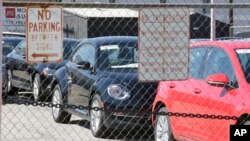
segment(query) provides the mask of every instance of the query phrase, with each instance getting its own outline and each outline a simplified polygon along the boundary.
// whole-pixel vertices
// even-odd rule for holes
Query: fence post
[[[216,36],[215,38],[216,34],[215,32],[216,32],[215,28],[216,29],[215,17],[214,13],[215,15],[214,10],[214,8],[211,8],[211,19],[210,34],[210,40],[215,40]],[[214,4],[214,0],[211,0],[211,4]]]

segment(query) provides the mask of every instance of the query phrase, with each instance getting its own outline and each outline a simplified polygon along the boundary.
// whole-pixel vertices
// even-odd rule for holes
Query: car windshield
[[[245,77],[248,83],[250,83],[250,49],[237,49],[236,52],[238,57],[241,64],[241,66],[243,70]]]
[[[63,41],[64,47],[63,58],[66,59],[68,59],[74,48],[75,48],[79,41],[75,40],[65,40]]]
[[[124,44],[106,45],[100,46],[100,56],[99,61],[100,59],[100,65],[105,68],[117,69],[134,68],[138,68],[138,53],[137,44],[133,43],[129,43],[131,44]]]
[[[13,40],[15,39],[11,40],[12,39],[3,39],[2,44],[2,52],[4,56],[5,56],[11,52],[22,40],[20,39]]]

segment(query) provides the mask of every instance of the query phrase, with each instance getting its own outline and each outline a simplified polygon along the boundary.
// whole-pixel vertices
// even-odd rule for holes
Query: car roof
[[[239,48],[250,48],[250,40],[246,39],[236,39],[234,40],[225,40],[221,41],[223,40],[215,41],[205,41],[195,42],[191,42],[190,47],[192,48],[204,46],[210,46],[222,48],[226,50],[233,50]]]
[[[24,37],[2,37],[3,40],[19,40],[26,39]]]
[[[90,43],[95,44],[96,47],[98,47],[102,45],[114,43],[113,44],[124,42],[137,42],[138,38],[135,36],[102,36],[104,37],[100,37],[90,38],[82,39],[80,44],[85,43]]]
[[[5,37],[24,37],[27,35],[25,33],[11,32],[2,32],[4,38]]]
[[[63,38],[63,41],[81,41],[79,39],[71,38]]]

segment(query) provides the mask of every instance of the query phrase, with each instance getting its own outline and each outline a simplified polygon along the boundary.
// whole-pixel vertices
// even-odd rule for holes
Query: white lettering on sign
[[[26,31],[27,35],[27,58],[27,62],[33,63],[46,62],[55,62],[62,61],[63,51],[63,41],[62,20],[62,8],[60,7],[50,7],[46,8],[36,7],[28,7],[27,10],[27,25],[26,23],[27,29]]]
[[[158,8],[148,8],[144,9],[140,9],[139,14],[139,81],[148,81],[171,80],[175,80],[186,79],[188,76],[189,54],[190,27],[190,15],[189,9],[185,8],[172,8],[168,9]]]

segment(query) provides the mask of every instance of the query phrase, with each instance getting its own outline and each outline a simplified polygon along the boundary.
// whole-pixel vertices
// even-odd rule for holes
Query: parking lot
[[[0,141],[127,141],[161,141],[184,140],[207,141],[217,140],[224,141],[244,140],[249,141],[250,133],[245,125],[250,125],[250,30],[250,3],[243,1],[223,0],[219,1],[199,0],[182,0],[176,1],[156,0],[92,0],[92,3],[88,0],[33,0],[29,2],[22,0],[4,0],[0,5],[3,14],[0,18],[3,22],[0,26],[2,43],[0,55],[2,59],[0,81],[3,103],[0,108]]]
[[[150,137],[151,135],[149,134],[143,137],[144,133],[128,132],[121,132],[117,131],[111,132],[111,135],[107,135],[107,139],[95,138],[91,133],[89,129],[89,122],[81,119],[77,117],[73,116],[69,124],[61,124],[55,123],[52,117],[51,113],[51,109],[48,107],[29,106],[13,104],[6,104],[2,106],[1,131],[1,141],[17,141],[36,140],[40,141],[49,140],[55,140],[62,141],[64,140],[71,141],[69,140],[80,141],[84,140],[89,141],[103,141],[110,140],[108,141],[130,140],[128,141],[135,140],[151,140]],[[27,99],[27,97],[22,97],[23,100]],[[9,97],[14,99],[19,97]]]

